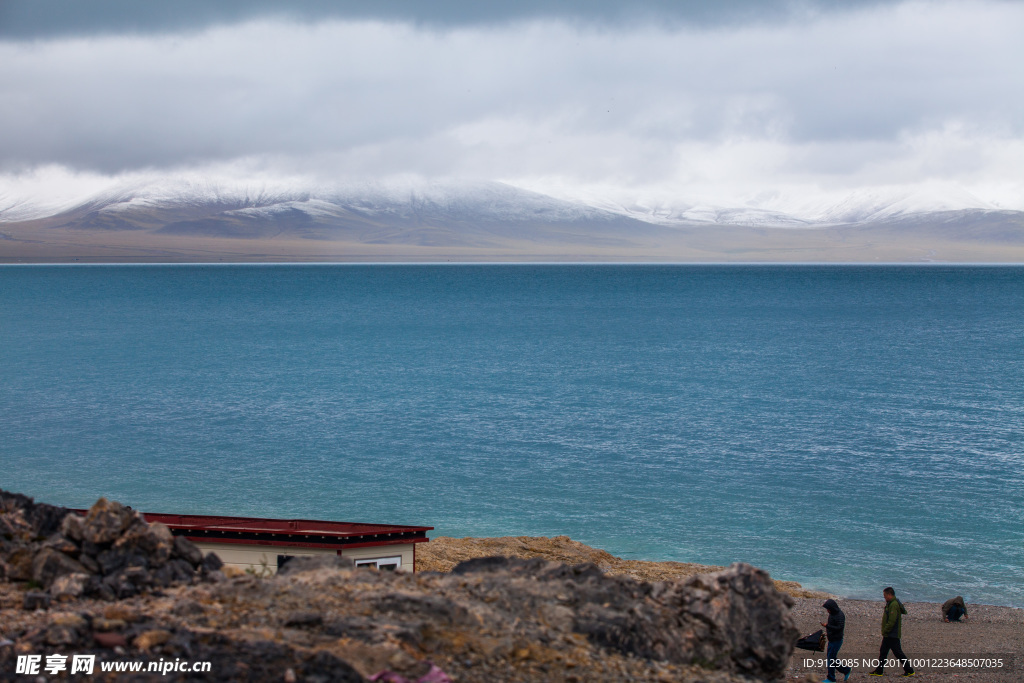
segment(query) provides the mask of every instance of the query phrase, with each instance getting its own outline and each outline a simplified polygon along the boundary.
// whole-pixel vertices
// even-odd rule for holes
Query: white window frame
[[[394,564],[396,569],[400,569],[402,566],[401,556],[393,556],[391,557],[369,558],[360,558],[354,560],[356,567],[362,567],[371,566],[376,569],[379,569],[380,565],[383,564],[387,565]]]

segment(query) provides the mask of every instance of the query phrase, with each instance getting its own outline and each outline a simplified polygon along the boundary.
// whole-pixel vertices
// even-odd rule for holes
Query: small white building
[[[184,536],[193,542],[204,552],[214,552],[225,564],[258,573],[274,572],[291,558],[299,556],[336,555],[352,559],[356,565],[395,571],[415,571],[416,544],[430,541],[425,534],[434,527],[350,523],[313,520],[289,520],[261,518],[143,513],[146,521],[166,523],[174,535]]]

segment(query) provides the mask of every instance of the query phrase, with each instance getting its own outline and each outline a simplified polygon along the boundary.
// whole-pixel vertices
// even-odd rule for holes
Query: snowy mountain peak
[[[799,228],[896,220],[907,217],[939,212],[971,210],[999,210],[997,206],[982,200],[962,188],[942,186],[910,189],[894,187],[873,188],[854,191],[844,195],[809,200],[805,197],[788,195],[778,192],[762,192],[748,199],[726,204],[681,198],[662,202],[638,201],[615,202],[601,201],[601,208],[648,222],[666,225],[716,224],[757,227]]]
[[[958,187],[936,187],[908,191],[897,188],[885,188],[855,191],[839,202],[823,210],[810,218],[823,224],[856,223],[886,220],[917,214],[974,209],[993,210],[998,208]]]
[[[277,215],[303,215],[312,221],[333,219],[352,211],[364,216],[429,216],[432,221],[482,220],[504,222],[605,222],[622,217],[660,226],[732,225],[765,228],[795,228],[890,221],[936,212],[999,209],[962,188],[942,185],[913,188],[885,187],[858,190],[845,195],[811,199],[769,190],[735,202],[709,202],[700,198],[614,200],[607,194],[593,191],[575,196],[562,192],[556,197],[504,183],[484,181],[430,180],[414,177],[317,183],[301,180],[239,181],[192,174],[172,176],[136,177],[89,187],[89,191],[48,196],[34,187],[34,193],[0,185],[0,222],[14,222],[87,212],[116,221],[121,217],[147,212],[174,211],[219,212],[226,217],[271,220]]]

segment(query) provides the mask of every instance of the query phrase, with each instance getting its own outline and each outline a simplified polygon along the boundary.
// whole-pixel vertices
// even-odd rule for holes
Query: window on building
[[[385,571],[394,571],[401,567],[401,556],[394,557],[378,558],[368,558],[355,560],[355,567],[370,567]]]

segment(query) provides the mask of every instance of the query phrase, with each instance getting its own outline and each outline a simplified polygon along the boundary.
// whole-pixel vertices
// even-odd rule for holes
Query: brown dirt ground
[[[605,551],[574,541],[567,536],[547,537],[521,537],[463,538],[438,537],[417,546],[416,571],[448,572],[458,563],[469,559],[491,556],[526,558],[538,557],[568,564],[594,563],[608,575],[621,575],[648,582],[683,579],[698,574],[718,571],[724,567],[666,561],[661,562],[629,560],[616,557]],[[795,597],[826,598],[828,594],[803,589],[797,582],[775,580],[776,589]]]

